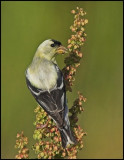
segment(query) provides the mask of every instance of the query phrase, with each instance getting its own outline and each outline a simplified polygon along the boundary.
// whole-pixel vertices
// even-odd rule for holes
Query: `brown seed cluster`
[[[78,98],[73,102],[73,106],[69,109],[69,111],[71,114],[70,118],[71,126],[73,127],[77,127],[77,124],[76,124],[78,121],[78,114],[80,114],[83,110],[84,112],[83,106],[82,108],[82,103],[85,102],[86,102],[86,98],[79,92],[78,93]]]
[[[85,26],[88,22],[88,20],[84,18],[84,15],[86,15],[86,11],[85,13],[82,8],[77,7],[76,10],[72,10],[71,13],[74,14],[74,22],[72,26],[70,28],[73,33],[70,39],[68,39],[68,47],[67,45],[69,52],[69,56],[65,58],[65,62],[66,66],[62,69],[65,80],[66,88],[67,91],[72,91],[73,81],[75,81],[75,79],[74,77],[76,73],[77,68],[80,64],[80,61],[83,56],[82,51],[81,53],[81,48],[83,45],[86,39],[86,33],[84,32],[85,30]]]
[[[44,158],[47,159],[52,159],[56,156],[59,155],[59,151],[62,150],[61,143],[61,139],[60,134],[56,126],[53,121],[53,120],[50,119],[45,111],[39,106],[35,109],[36,117],[36,122],[35,120],[34,124],[36,127],[35,132],[34,130],[33,138],[38,141],[33,147],[33,149],[37,155],[37,158],[40,159]]]
[[[15,157],[15,159],[28,159],[29,155],[29,149],[27,147],[28,142],[28,138],[24,136],[23,130],[20,134],[18,133],[16,137],[17,138],[15,148],[18,148],[19,149],[18,153]]]

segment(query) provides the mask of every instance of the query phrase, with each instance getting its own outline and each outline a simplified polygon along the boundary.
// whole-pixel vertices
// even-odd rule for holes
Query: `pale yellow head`
[[[58,54],[62,54],[66,52],[67,49],[66,48],[62,46],[61,42],[55,40],[49,39],[47,40],[46,40],[42,43],[40,44],[36,52],[35,56],[38,57],[45,58],[49,60],[51,60],[58,52]]]

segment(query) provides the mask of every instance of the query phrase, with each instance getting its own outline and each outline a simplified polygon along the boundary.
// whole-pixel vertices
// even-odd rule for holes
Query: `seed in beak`
[[[67,52],[67,48],[63,47],[65,46],[61,46],[57,48],[56,52],[59,54],[63,54]]]

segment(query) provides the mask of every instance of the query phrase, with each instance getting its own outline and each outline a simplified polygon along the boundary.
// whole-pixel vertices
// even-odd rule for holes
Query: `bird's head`
[[[43,57],[48,59],[52,59],[56,54],[63,54],[68,51],[67,50],[64,46],[62,46],[61,42],[51,39],[47,39],[49,40],[46,40],[42,43],[40,44],[37,50],[36,55],[37,56]]]

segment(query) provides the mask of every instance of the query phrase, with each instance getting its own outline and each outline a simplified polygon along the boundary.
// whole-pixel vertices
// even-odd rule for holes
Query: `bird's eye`
[[[51,47],[55,47],[55,44],[51,44]]]

